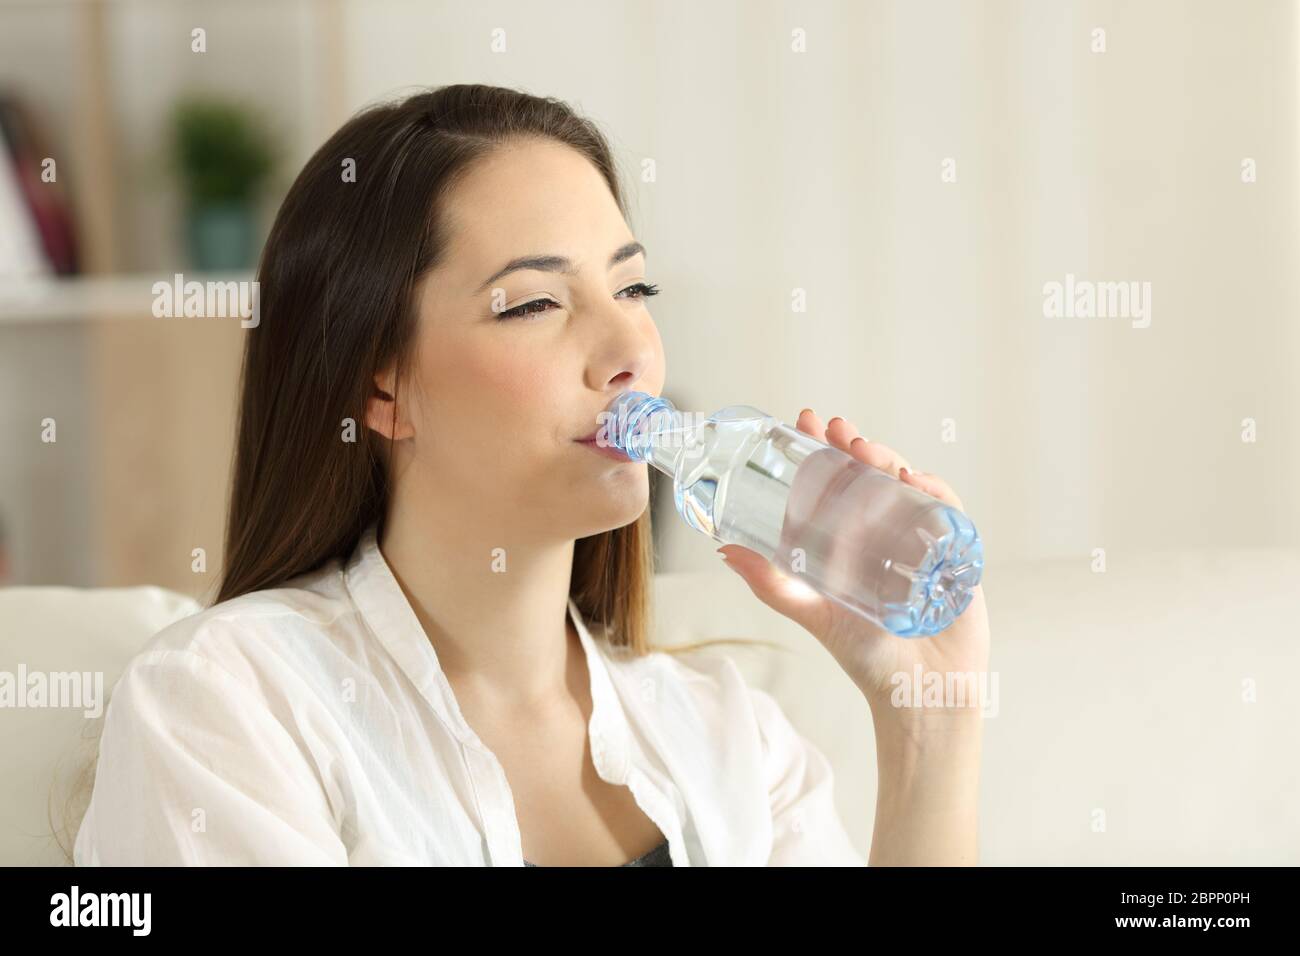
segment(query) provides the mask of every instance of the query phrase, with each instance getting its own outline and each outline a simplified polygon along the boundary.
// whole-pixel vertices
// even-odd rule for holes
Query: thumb
[[[771,608],[794,621],[814,634],[820,633],[819,628],[825,613],[826,599],[796,576],[785,574],[774,564],[755,551],[738,545],[726,545],[716,551],[724,558],[724,563],[741,577],[758,599]]]

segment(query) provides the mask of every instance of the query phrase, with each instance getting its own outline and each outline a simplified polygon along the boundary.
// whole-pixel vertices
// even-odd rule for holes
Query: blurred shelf
[[[60,322],[153,317],[154,285],[159,282],[174,284],[176,274],[150,273],[78,277],[9,279],[0,281],[0,326],[38,322]],[[185,282],[233,282],[252,281],[255,276],[250,269],[236,272],[210,273],[182,273]]]

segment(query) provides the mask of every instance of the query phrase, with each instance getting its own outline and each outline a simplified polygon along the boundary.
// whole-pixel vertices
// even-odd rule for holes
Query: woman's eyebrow
[[[567,257],[547,255],[532,255],[517,258],[512,260],[490,277],[476,290],[476,294],[482,292],[493,283],[506,275],[516,271],[527,270],[557,272],[568,275],[574,275],[577,271],[572,262]],[[634,241],[623,245],[611,255],[607,268],[612,268],[622,262],[638,254],[646,255],[646,250],[640,242]]]

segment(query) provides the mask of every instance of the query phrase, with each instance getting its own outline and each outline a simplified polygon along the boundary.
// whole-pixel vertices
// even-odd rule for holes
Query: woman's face
[[[435,496],[476,517],[476,525],[508,528],[510,540],[540,541],[583,537],[622,526],[638,518],[648,499],[647,466],[607,456],[577,440],[592,434],[611,399],[628,389],[660,394],[665,374],[661,340],[639,283],[648,283],[644,253],[628,246],[636,243],[601,174],[578,151],[551,141],[527,141],[506,146],[474,166],[448,196],[443,209],[449,244],[445,260],[418,285],[419,321],[413,400],[405,403],[413,438],[406,445],[410,466],[400,478],[414,494]],[[555,261],[518,264],[516,260],[538,257]],[[511,311],[530,303],[522,315]]]

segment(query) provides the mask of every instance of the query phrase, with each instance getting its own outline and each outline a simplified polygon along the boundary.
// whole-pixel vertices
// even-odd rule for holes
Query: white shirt
[[[76,865],[524,865],[512,792],[502,766],[464,719],[434,649],[377,545],[373,526],[345,565],[338,561],[279,586],[222,602],[162,630],[129,662],[108,703],[92,797],[75,842]],[[603,780],[629,787],[638,805],[667,838],[673,865],[867,865],[850,840],[834,807],[832,770],[823,753],[797,733],[769,693],[748,686],[730,657],[696,652],[689,662],[660,651],[637,659],[591,634],[571,598],[569,606],[589,667],[593,709],[587,730],[595,768]]]

